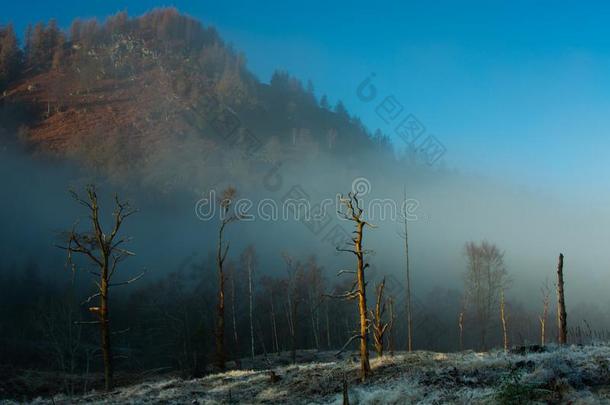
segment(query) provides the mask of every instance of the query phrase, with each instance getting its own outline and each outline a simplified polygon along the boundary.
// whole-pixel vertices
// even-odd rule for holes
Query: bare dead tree
[[[557,271],[558,280],[557,285],[557,292],[558,306],[557,310],[558,328],[558,342],[561,346],[567,343],[567,317],[565,305],[564,287],[563,268],[564,255],[561,252],[559,255]]]
[[[505,352],[509,351],[508,350],[508,342],[507,327],[507,323],[505,311],[505,300],[504,291],[502,288],[501,292],[500,305],[500,310],[501,320],[503,335],[503,347]]]
[[[342,207],[338,212],[341,217],[354,223],[355,227],[354,235],[351,239],[352,243],[346,248],[337,247],[337,251],[353,253],[357,260],[357,266],[355,271],[342,271],[338,274],[347,273],[355,274],[355,280],[351,289],[343,294],[332,297],[351,300],[352,299],[358,299],[358,309],[360,321],[360,329],[358,333],[350,338],[341,350],[342,352],[354,340],[360,340],[360,377],[363,382],[370,373],[369,353],[368,348],[368,329],[369,323],[366,299],[366,290],[365,269],[369,267],[369,263],[365,263],[365,254],[370,253],[362,248],[364,229],[367,226],[371,228],[375,227],[363,219],[364,211],[360,205],[357,194],[350,192],[346,197],[342,196],[340,200]]]
[[[74,305],[72,298],[72,292],[74,289],[74,281],[72,281],[69,299],[60,301],[51,305],[46,302],[39,302],[40,309],[36,312],[40,315],[39,329],[49,339],[52,352],[47,354],[55,360],[60,374],[64,391],[70,396],[75,395],[76,383],[72,377],[77,369],[79,355],[86,354],[86,349],[83,344],[83,327],[76,319],[78,310],[77,305]]]
[[[410,273],[409,250],[407,207],[406,200],[407,202],[406,186],[404,189],[405,213],[404,211],[404,232],[403,236],[405,243],[406,274],[406,305],[407,327],[407,348],[408,352],[412,351],[413,332],[412,327],[412,317],[411,294],[411,280]]]
[[[343,377],[342,386],[342,404],[345,405],[349,405],[349,401],[348,386],[347,377],[344,373]]]
[[[325,300],[325,308],[326,328],[326,333],[327,347],[329,350],[332,346],[331,339],[330,316],[330,313],[329,315],[330,309],[330,302],[329,300]]]
[[[217,257],[218,289],[218,295],[217,312],[215,332],[215,344],[216,348],[215,359],[215,366],[220,370],[224,370],[225,366],[226,356],[224,330],[225,330],[225,286],[224,264],[229,250],[229,242],[225,244],[223,238],[226,226],[240,219],[237,215],[230,213],[231,206],[236,194],[236,189],[232,187],[228,187],[222,193],[219,201],[221,212],[220,225],[218,235]]]
[[[239,338],[237,326],[237,322],[236,315],[237,311],[236,304],[236,291],[235,286],[236,270],[235,266],[229,263],[229,276],[231,284],[231,309],[232,319],[233,335],[235,358],[236,362],[239,369],[241,367],[240,363],[239,346]]]
[[[306,272],[306,285],[309,315],[311,323],[312,334],[314,339],[314,343],[316,350],[320,350],[320,307],[323,301],[322,273],[322,269],[316,262],[315,256],[311,256],[306,263],[307,274]]]
[[[263,334],[261,325],[259,320],[257,318],[256,323],[256,330],[265,361],[270,367],[271,363],[269,362],[268,355],[265,343],[264,335]],[[254,361],[254,357],[252,357],[252,361]]]
[[[496,310],[501,290],[507,285],[508,281],[507,273],[503,261],[503,253],[494,245],[484,241],[479,244],[470,242],[465,245],[465,252],[467,259],[467,270],[465,276],[466,303],[471,307],[477,323],[479,327],[480,337],[480,346],[481,350],[486,350],[486,339],[492,317]]]
[[[540,335],[541,339],[541,346],[545,346],[546,340],[546,323],[547,319],[550,300],[550,293],[551,291],[548,284],[548,280],[541,289],[542,300],[543,308],[542,314],[539,316],[539,320],[541,329]]]
[[[270,333],[272,340],[272,348],[279,357],[280,353],[280,349],[278,336],[277,321],[277,316],[275,308],[275,302],[276,290],[279,289],[278,282],[274,278],[267,276],[263,276],[261,282],[265,289],[269,304],[270,327],[271,329]]]
[[[248,283],[249,305],[250,340],[251,346],[251,359],[254,360],[255,352],[254,322],[253,312],[254,310],[253,282],[254,260],[254,256],[255,254],[253,246],[249,246],[246,250],[244,259],[247,270],[248,276]]]
[[[374,346],[376,352],[379,357],[383,357],[384,345],[384,336],[386,332],[391,325],[390,321],[385,323],[383,318],[384,318],[386,303],[383,299],[383,295],[385,284],[385,278],[377,285],[376,292],[376,298],[375,309],[370,311],[370,315],[373,327]]]
[[[274,301],[273,290],[272,290],[269,297],[270,302],[271,314],[270,313],[272,324],[272,329],[274,341],[274,344],[275,350],[278,355],[280,354],[280,350],[277,332],[277,328],[276,317],[274,306]]]
[[[460,351],[463,351],[463,340],[464,320],[464,311],[462,310],[459,315],[458,321],[459,333],[459,347]]]
[[[94,185],[88,185],[86,188],[87,198],[82,198],[72,191],[73,198],[88,211],[91,224],[91,230],[84,232],[76,232],[76,225],[67,234],[67,244],[59,247],[67,251],[69,265],[74,269],[73,255],[78,254],[83,256],[97,269],[89,271],[96,279],[97,291],[85,300],[83,304],[88,304],[95,298],[99,299],[99,305],[89,307],[89,312],[98,316],[96,321],[83,323],[100,324],[101,347],[104,369],[105,389],[109,392],[113,387],[113,359],[110,339],[111,335],[110,328],[109,294],[111,287],[126,285],[133,283],[143,276],[144,272],[135,277],[123,282],[113,283],[112,279],[120,263],[135,254],[123,248],[130,238],[118,236],[125,219],[137,212],[127,202],[121,202],[115,194],[114,223],[110,233],[104,232],[100,216],[97,192]]]
[[[288,284],[286,289],[287,299],[287,306],[286,310],[291,340],[291,354],[292,364],[296,363],[296,340],[298,328],[298,308],[302,300],[303,293],[300,287],[301,282],[304,276],[302,266],[300,262],[295,262],[292,257],[285,253],[284,252],[283,257],[287,265],[288,279]]]
[[[388,348],[389,350],[390,356],[394,356],[395,345],[394,340],[394,325],[396,317],[395,312],[394,304],[394,300],[393,296],[388,297],[389,316],[390,318],[388,330],[389,330]]]

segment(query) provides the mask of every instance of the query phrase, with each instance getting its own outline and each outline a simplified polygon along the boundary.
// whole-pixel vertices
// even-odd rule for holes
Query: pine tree
[[[44,41],[44,37],[45,29],[43,23],[37,23],[32,31],[30,40],[29,51],[27,57],[29,66],[36,70],[42,70],[43,65],[45,61]]]
[[[70,41],[74,43],[76,43],[80,42],[81,38],[82,26],[82,21],[79,19],[75,19],[72,23],[70,27]]]
[[[30,62],[30,58],[32,47],[32,43],[33,29],[31,24],[28,24],[25,35],[24,39],[25,43],[24,48],[24,55],[25,61],[29,66]]]
[[[64,61],[64,47],[65,39],[63,35],[59,35],[56,44],[54,48],[52,60],[52,69],[58,71],[62,68]]]
[[[329,110],[330,109],[330,105],[327,97],[325,93],[324,95],[322,95],[320,102],[320,107],[324,109]]]
[[[9,24],[2,32],[0,39],[0,88],[4,88],[13,80],[17,78],[21,64],[21,51],[12,25]]]

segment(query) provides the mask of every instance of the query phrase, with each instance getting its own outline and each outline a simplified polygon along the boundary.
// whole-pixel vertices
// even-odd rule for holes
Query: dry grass
[[[610,346],[572,347],[561,349],[551,348],[548,352],[520,354],[462,352],[447,354],[428,352],[401,353],[395,356],[372,360],[373,375],[365,384],[359,384],[357,378],[358,363],[349,357],[338,361],[331,353],[323,352],[316,355],[317,362],[305,364],[274,366],[286,360],[284,356],[270,360],[271,365],[268,369],[248,370],[235,370],[191,380],[172,378],[161,379],[119,389],[109,394],[95,393],[73,398],[55,396],[54,403],[204,403],[341,403],[342,382],[345,375],[349,382],[350,403],[397,403],[534,403],[597,403],[610,401],[607,388],[610,384]],[[262,358],[257,358],[253,367],[266,363]],[[312,352],[303,352],[303,357],[314,357]],[[42,400],[38,403],[50,403],[49,399]],[[271,378],[271,371],[280,378]]]

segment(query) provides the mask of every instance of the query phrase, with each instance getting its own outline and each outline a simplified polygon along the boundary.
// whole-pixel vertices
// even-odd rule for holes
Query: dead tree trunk
[[[231,303],[232,323],[233,329],[234,351],[234,355],[238,368],[241,368],[240,360],[239,347],[239,343],[237,326],[236,317],[236,302],[235,298],[236,294],[235,285],[235,267],[231,265],[230,270],[231,292]]]
[[[310,289],[308,292],[309,309],[309,313],[311,322],[312,330],[312,334],[314,338],[314,345],[316,350],[320,350],[319,339],[319,323],[317,311],[318,311],[318,303],[314,303],[313,299],[313,295]]]
[[[99,211],[98,199],[95,186],[90,185],[86,187],[87,199],[81,199],[74,191],[72,194],[75,200],[88,209],[92,227],[89,232],[77,233],[74,227],[67,235],[67,246],[59,246],[68,252],[68,262],[72,269],[76,269],[71,256],[76,253],[84,255],[98,268],[100,272],[90,272],[100,279],[96,283],[98,287],[96,292],[83,302],[89,304],[94,298],[99,298],[99,306],[91,306],[88,311],[97,315],[98,321],[82,323],[95,323],[100,325],[100,343],[104,368],[105,389],[109,392],[113,387],[113,362],[110,326],[109,297],[110,287],[130,284],[143,276],[144,272],[129,280],[117,283],[111,283],[111,279],[117,269],[117,265],[128,257],[134,254],[122,248],[123,243],[129,242],[129,238],[117,237],[124,220],[137,211],[130,208],[129,204],[120,202],[115,195],[114,224],[112,231],[108,234],[103,231]]]
[[[505,301],[504,292],[502,289],[501,294],[500,305],[501,323],[502,321],[503,338],[503,347],[505,352],[509,351],[508,350],[508,344],[507,325],[505,311]]]
[[[229,242],[224,246],[223,235],[226,226],[230,223],[239,219],[236,215],[229,215],[230,208],[233,200],[236,194],[236,190],[229,186],[223,193],[220,200],[221,212],[221,223],[219,228],[218,239],[217,254],[218,296],[215,332],[215,346],[216,350],[215,357],[215,365],[217,369],[224,370],[225,366],[226,356],[224,330],[225,332],[225,300],[224,285],[225,281],[224,272],[224,265],[229,248]]]
[[[274,302],[273,291],[271,291],[270,294],[270,306],[271,312],[270,316],[271,316],[272,329],[274,346],[275,350],[278,355],[280,354],[280,350],[277,332],[276,313],[275,315]]]
[[[298,306],[302,298],[303,292],[299,287],[301,281],[303,276],[303,271],[302,266],[299,261],[295,263],[291,257],[286,254],[282,254],[287,265],[288,279],[288,284],[286,289],[287,299],[287,314],[291,343],[291,354],[292,364],[296,363],[296,345],[297,343],[296,336],[298,329]]]
[[[224,340],[224,275],[222,271],[221,264],[218,271],[218,296],[215,333],[215,344],[216,350],[215,365],[220,370],[224,370],[226,357],[225,353]]]
[[[364,259],[365,251],[362,246],[363,242],[363,231],[365,226],[374,227],[363,219],[363,214],[364,210],[361,207],[356,193],[349,192],[347,198],[341,197],[341,203],[345,210],[338,213],[345,219],[354,222],[356,228],[353,233],[351,249],[341,248],[337,247],[338,251],[350,252],[357,257],[356,278],[353,289],[338,297],[346,299],[357,299],[360,324],[359,333],[351,338],[344,347],[356,339],[360,339],[360,377],[362,381],[365,381],[370,372],[369,354],[368,347],[368,318],[367,314],[365,270],[368,266]]]
[[[412,319],[411,296],[410,264],[409,259],[408,229],[407,211],[406,200],[407,202],[406,187],[404,193],[405,206],[404,221],[404,232],[405,246],[406,268],[406,304],[407,326],[407,346],[408,352],[412,352]]]
[[[326,327],[326,332],[327,348],[330,349],[332,345],[331,344],[330,322],[329,309],[329,303],[328,300],[325,304]]]
[[[109,323],[108,289],[108,269],[105,265],[102,271],[102,278],[100,286],[100,307],[99,311],[100,331],[104,370],[105,390],[108,391],[112,389],[113,385],[113,364],[111,350]]]
[[[541,330],[541,346],[545,346],[546,340],[546,323],[548,315],[549,302],[550,290],[548,284],[548,279],[547,283],[541,290],[543,302],[543,310],[542,314],[539,318]]]
[[[564,287],[563,268],[563,264],[564,256],[560,252],[558,262],[557,272],[558,280],[557,287],[558,309],[557,307],[558,315],[558,342],[561,346],[567,343],[567,317],[565,305]]]
[[[385,285],[385,278],[378,285],[376,291],[377,294],[376,299],[375,307],[374,311],[371,311],[371,315],[373,326],[374,347],[376,352],[379,357],[383,357],[384,345],[384,336],[390,324],[388,323],[384,323],[383,318],[385,310],[385,303],[383,300],[383,293]]]
[[[346,375],[343,376],[342,387],[342,404],[345,405],[349,405],[349,399],[348,388],[348,384]]]
[[[390,356],[394,356],[395,345],[394,338],[394,326],[395,318],[394,299],[391,295],[388,300],[390,316],[389,337],[388,347],[390,355]]]
[[[297,302],[289,291],[287,294],[288,305],[286,309],[289,329],[291,345],[291,360],[294,365],[296,362],[296,336],[297,306]]]
[[[254,332],[253,313],[253,279],[252,275],[253,271],[252,266],[252,252],[248,256],[248,273],[249,295],[249,313],[250,323],[251,345],[251,359],[254,360],[255,352]]]
[[[458,321],[459,333],[459,347],[460,351],[463,351],[463,336],[464,318],[464,311],[460,312]]]
[[[357,224],[357,228],[355,242],[355,249],[358,260],[357,266],[358,296],[358,305],[360,317],[360,352],[361,366],[360,370],[361,376],[361,380],[364,381],[370,372],[369,355],[367,343],[368,322],[367,315],[366,290],[366,286],[364,270],[364,265],[362,249],[362,232],[364,224],[361,222]]]

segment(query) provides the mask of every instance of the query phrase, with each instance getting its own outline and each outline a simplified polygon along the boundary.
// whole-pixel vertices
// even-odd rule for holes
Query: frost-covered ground
[[[217,403],[342,403],[343,378],[347,375],[349,400],[353,404],[396,404],[413,403],[430,404],[453,403],[610,403],[610,345],[577,347],[549,348],[545,352],[513,353],[494,352],[486,353],[465,352],[448,354],[420,351],[409,354],[404,353],[371,360],[372,374],[367,383],[359,383],[357,377],[358,364],[353,357],[332,362],[330,354],[321,355],[329,361],[275,367],[265,370],[236,370],[192,380],[168,379],[158,380],[118,389],[108,394],[95,392],[79,397],[56,396],[52,399],[37,399],[34,403],[81,403],[85,402],[124,403],[208,404]]]

